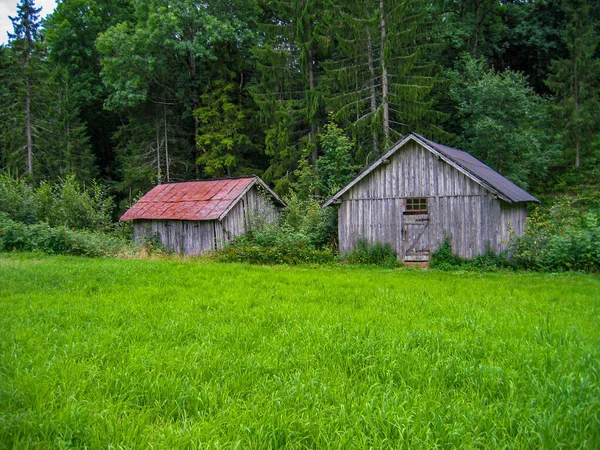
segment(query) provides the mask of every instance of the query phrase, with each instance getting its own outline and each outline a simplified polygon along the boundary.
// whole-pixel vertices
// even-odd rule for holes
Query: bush
[[[17,221],[27,223],[35,223],[37,220],[36,195],[35,190],[24,181],[15,179],[4,173],[0,173],[0,212]]]
[[[269,265],[278,264],[287,264],[291,265],[304,264],[323,264],[335,261],[335,256],[331,251],[323,250],[319,250],[301,245],[292,247],[280,246],[267,247],[255,246],[241,246],[237,245],[228,247],[217,252],[216,259],[225,262],[240,262]]]
[[[54,184],[42,182],[38,188],[33,188],[22,180],[16,180],[5,174],[0,174],[0,213],[4,213],[13,220],[29,224],[45,222],[52,227],[58,227],[62,226],[74,229],[97,231],[112,231],[114,227],[111,218],[113,207],[112,197],[108,197],[103,187],[94,182],[86,186],[80,183],[72,176],[68,176]]]
[[[540,208],[533,212],[527,220],[525,233],[520,237],[514,239],[512,243],[512,249],[515,261],[521,268],[545,271],[554,271],[577,270],[592,272],[600,272],[600,211],[587,211],[580,214],[573,206],[573,199],[565,197],[557,199],[551,207],[546,209]]]
[[[313,245],[309,236],[286,227],[281,227],[275,224],[265,224],[264,228],[252,230],[238,237],[224,248],[216,253],[215,258],[220,261],[227,262],[245,262],[257,264],[308,264],[312,263],[321,264],[335,261],[335,254],[329,249],[318,249]]]
[[[359,264],[374,265],[386,267],[397,267],[402,266],[402,262],[398,260],[396,254],[389,243],[384,243],[376,242],[371,244],[365,239],[358,239],[354,248],[343,256],[343,260],[350,264]]]
[[[96,233],[84,231],[74,231],[64,227],[52,227],[44,223],[30,225],[13,221],[5,215],[0,215],[0,251],[36,251],[44,253],[94,257],[107,256],[114,256],[127,248],[126,242],[120,239],[100,233]]]
[[[449,238],[446,236],[443,243],[437,251],[432,254],[429,263],[429,267],[441,270],[462,270],[491,271],[509,268],[513,268],[514,264],[509,259],[506,253],[496,254],[489,246],[485,253],[479,255],[472,259],[463,258],[453,253]]]
[[[309,246],[317,248],[331,247],[336,245],[337,237],[337,209],[332,207],[322,208],[319,202],[316,198],[311,197],[303,199],[294,193],[285,198],[288,206],[281,216],[282,230],[286,233],[299,234],[303,236]]]

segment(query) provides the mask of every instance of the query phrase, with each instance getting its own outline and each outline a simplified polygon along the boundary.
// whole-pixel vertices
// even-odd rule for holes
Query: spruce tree
[[[332,8],[328,0],[278,0],[264,5],[264,17],[262,28],[264,38],[255,49],[261,74],[260,84],[253,89],[253,96],[261,111],[261,119],[267,125],[265,150],[271,159],[271,164],[265,175],[268,180],[275,182],[278,190],[285,191],[290,177],[302,157],[307,154],[314,170],[319,153],[316,135],[325,118],[323,91],[320,82],[323,76],[322,62],[327,58],[328,50],[327,36]]]
[[[437,46],[434,40],[427,2],[420,0],[363,0],[344,5],[335,28],[339,51],[336,59],[327,65],[331,94],[328,101],[329,109],[334,112],[336,120],[352,125],[359,144],[363,149],[362,154],[368,160],[379,154],[394,141],[409,131],[426,132],[430,135],[442,132],[435,127],[436,115],[428,98],[436,80],[432,62]]]
[[[26,157],[25,169],[27,174],[31,175],[33,171],[34,137],[34,128],[32,110],[36,105],[32,105],[34,93],[33,92],[37,69],[39,68],[40,60],[39,30],[40,24],[39,14],[42,8],[36,8],[33,0],[21,0],[17,7],[17,15],[9,18],[13,25],[13,33],[8,33],[9,41],[15,59],[17,72],[16,86],[23,99],[23,106],[24,126]]]
[[[596,52],[600,38],[597,32],[598,23],[592,19],[590,3],[584,0],[570,0],[565,6],[570,19],[564,33],[564,39],[569,54],[567,58],[553,61],[551,67],[551,73],[546,82],[548,86],[557,96],[555,108],[556,115],[566,151],[574,153],[574,165],[576,169],[580,169],[582,152],[589,148],[594,134],[600,131],[600,125],[598,121],[599,106],[598,97],[600,90],[600,61],[596,56]]]

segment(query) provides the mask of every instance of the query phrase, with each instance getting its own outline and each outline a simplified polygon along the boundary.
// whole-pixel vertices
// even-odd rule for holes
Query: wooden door
[[[404,251],[403,257],[403,261],[428,261],[430,252],[429,235],[429,214],[414,214],[412,215],[404,215],[402,225],[402,238]]]

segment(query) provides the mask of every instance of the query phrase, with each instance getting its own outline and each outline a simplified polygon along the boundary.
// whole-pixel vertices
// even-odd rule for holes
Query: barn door
[[[429,237],[429,217],[426,198],[405,199],[405,208],[403,213],[402,228],[402,237],[404,253],[402,260],[408,262],[415,261],[428,261],[430,252]]]

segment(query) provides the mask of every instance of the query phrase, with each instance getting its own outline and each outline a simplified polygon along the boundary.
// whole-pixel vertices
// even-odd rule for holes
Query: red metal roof
[[[246,178],[200,181],[196,181],[158,185],[147,193],[121,217],[120,221],[140,219],[183,220],[197,221],[206,220],[218,220],[223,213],[239,198],[241,194],[257,180],[255,177]]]

